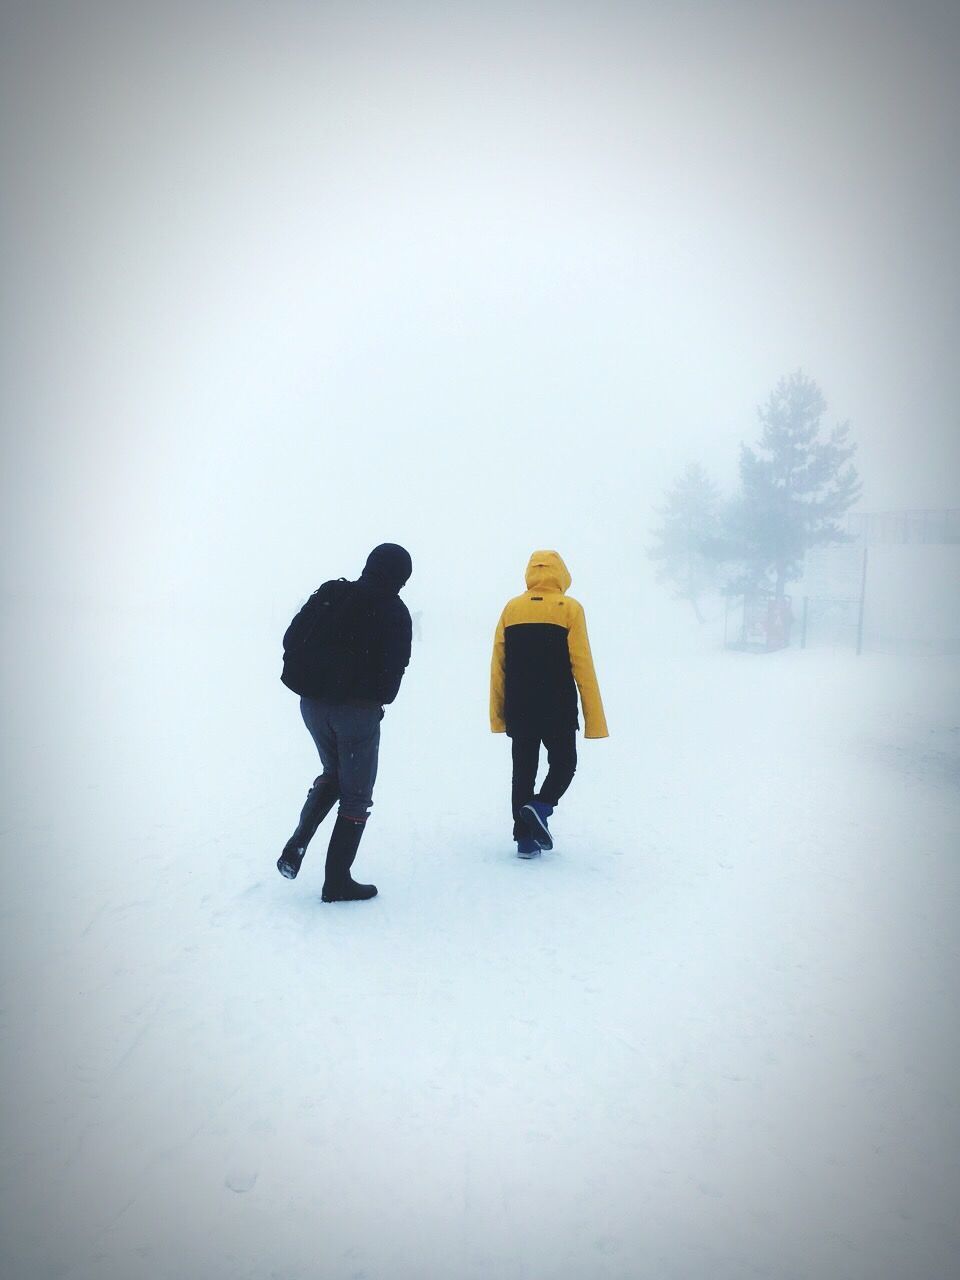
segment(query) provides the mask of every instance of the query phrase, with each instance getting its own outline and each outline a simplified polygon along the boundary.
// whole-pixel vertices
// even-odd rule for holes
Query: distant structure
[[[789,645],[875,651],[960,654],[960,508],[849,512],[845,519],[846,541],[813,548],[806,552],[802,576],[793,586],[783,615],[774,613],[770,596],[762,594],[742,597],[742,614],[728,602],[724,638],[727,647],[769,652]]]
[[[816,548],[807,554],[803,577],[794,589],[801,617],[800,644],[804,647],[820,644],[874,650],[960,653],[960,508],[848,513],[845,524],[848,542]]]
[[[960,544],[960,508],[935,510],[912,510],[848,513],[846,520],[846,531],[857,545],[926,544],[941,545]]]

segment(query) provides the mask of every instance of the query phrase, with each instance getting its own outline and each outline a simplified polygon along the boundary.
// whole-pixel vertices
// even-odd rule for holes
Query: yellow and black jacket
[[[583,607],[566,593],[572,579],[560,555],[553,551],[538,551],[531,556],[526,572],[527,592],[507,602],[496,629],[491,669],[490,714],[491,730],[515,736],[541,735],[578,726],[577,692],[579,688],[586,738],[601,738],[609,735],[588,639]]]

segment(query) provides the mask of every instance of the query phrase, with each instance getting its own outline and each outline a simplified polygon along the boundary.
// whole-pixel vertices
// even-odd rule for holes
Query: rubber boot
[[[335,778],[322,775],[316,778],[308,793],[296,830],[287,842],[277,863],[278,870],[285,878],[292,879],[297,876],[307,847],[315,832],[338,798],[338,787]]]
[[[331,837],[327,853],[325,879],[322,891],[322,901],[329,902],[366,900],[378,895],[376,886],[356,883],[349,874],[365,827],[365,821],[354,821],[340,814],[337,819]]]

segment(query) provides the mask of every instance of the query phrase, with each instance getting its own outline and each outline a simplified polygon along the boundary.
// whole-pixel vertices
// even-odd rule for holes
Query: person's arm
[[[578,604],[573,621],[568,631],[568,645],[572,671],[579,690],[584,719],[584,737],[589,738],[603,738],[609,736],[604,710],[592,657],[583,609]]]
[[[391,610],[385,631],[379,682],[380,701],[383,706],[393,702],[397,695],[405,671],[411,656],[412,625],[409,613],[403,602],[398,599],[396,603],[398,607]]]
[[[490,691],[490,721],[491,731],[495,733],[506,733],[506,726],[504,716],[505,664],[504,616],[501,615],[495,633],[491,666]]]

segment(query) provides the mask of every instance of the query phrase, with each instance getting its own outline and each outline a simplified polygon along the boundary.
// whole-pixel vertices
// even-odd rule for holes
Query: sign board
[[[862,547],[843,544],[810,549],[805,556],[803,577],[794,594],[824,600],[859,602],[862,588],[864,551]]]

